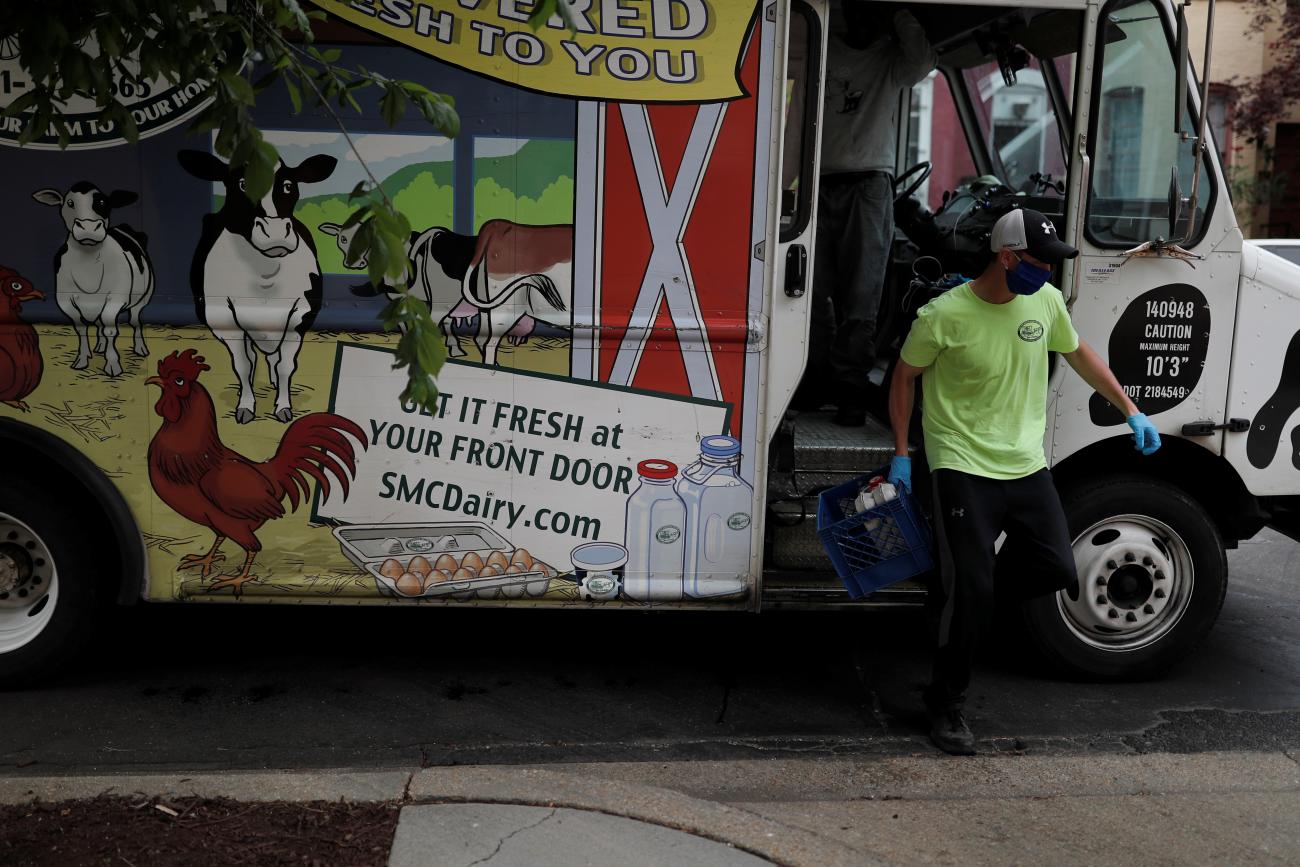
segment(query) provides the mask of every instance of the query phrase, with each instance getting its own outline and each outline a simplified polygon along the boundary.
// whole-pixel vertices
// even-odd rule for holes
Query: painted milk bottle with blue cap
[[[753,499],[753,489],[739,476],[740,446],[738,439],[723,435],[702,437],[700,458],[684,470],[677,484],[677,491],[686,506],[684,589],[687,596],[698,598],[734,595],[744,592],[749,564]]]
[[[626,503],[625,540],[628,556],[623,583],[623,592],[630,598],[645,601],[662,601],[679,600],[683,597],[684,535],[687,508],[673,486],[679,469],[674,463],[663,460],[644,460],[637,465],[639,483]]]

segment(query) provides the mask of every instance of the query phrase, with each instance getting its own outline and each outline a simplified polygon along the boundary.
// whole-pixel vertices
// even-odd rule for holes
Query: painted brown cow
[[[489,220],[479,229],[474,254],[462,285],[462,295],[466,305],[479,311],[479,327],[473,337],[486,364],[496,364],[499,345],[503,337],[517,345],[529,336],[539,321],[566,329],[571,326],[573,225],[526,226],[505,220]],[[448,331],[448,350],[453,357],[465,354]]]

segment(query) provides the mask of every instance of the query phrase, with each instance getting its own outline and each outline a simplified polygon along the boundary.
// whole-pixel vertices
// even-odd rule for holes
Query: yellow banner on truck
[[[573,0],[568,23],[555,16],[535,31],[527,23],[534,5],[526,0],[457,0],[453,2],[417,2],[413,0],[311,0],[315,5],[359,27],[466,70],[543,93],[611,101],[708,103],[744,96],[737,73],[744,42],[757,4],[723,0]]]

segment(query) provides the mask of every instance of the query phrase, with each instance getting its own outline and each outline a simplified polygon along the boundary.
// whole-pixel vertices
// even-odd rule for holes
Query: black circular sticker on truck
[[[1187,284],[1169,284],[1146,292],[1130,303],[1114,326],[1108,344],[1109,365],[1129,396],[1144,414],[1153,415],[1176,406],[1192,394],[1200,378],[1207,354],[1210,332],[1210,312],[1206,297],[1195,287]],[[1095,425],[1109,426],[1125,422],[1123,414],[1099,394],[1093,393],[1089,403],[1090,417]]]

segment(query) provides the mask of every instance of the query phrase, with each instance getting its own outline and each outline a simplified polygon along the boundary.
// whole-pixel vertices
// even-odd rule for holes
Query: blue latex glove
[[[1161,446],[1160,437],[1155,427],[1143,413],[1139,412],[1127,418],[1127,422],[1132,430],[1136,449],[1144,455],[1148,456],[1156,452]]]
[[[892,459],[886,480],[897,487],[901,487],[910,491],[912,487],[911,478],[911,457],[895,455]]]

